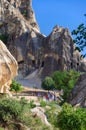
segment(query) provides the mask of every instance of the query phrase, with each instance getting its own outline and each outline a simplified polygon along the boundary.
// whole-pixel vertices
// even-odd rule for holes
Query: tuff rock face
[[[18,63],[19,67],[19,72],[20,72],[25,76],[37,70],[39,70],[38,73],[42,79],[43,78],[46,76],[50,75],[56,70],[66,70],[73,69],[82,71],[86,71],[86,61],[82,59],[80,53],[77,51],[75,51],[75,47],[72,40],[71,36],[68,30],[64,28],[56,26],[54,27],[52,32],[51,33],[48,37],[46,37],[40,33],[40,31],[36,21],[34,13],[32,7],[32,1],[30,0],[0,0],[1,1],[0,8],[0,35],[4,37],[5,37],[5,43],[11,53],[16,59]]]
[[[41,74],[46,75],[46,74],[48,75],[52,74],[54,71],[59,70],[68,70],[73,69],[79,71],[85,72],[86,70],[86,60],[82,58],[81,59],[81,55],[79,51],[75,50],[75,46],[72,39],[69,31],[68,30],[68,29],[62,27],[56,26],[53,29],[53,31],[51,33],[46,39],[44,46],[45,55],[44,56],[44,64],[43,73]]]
[[[6,44],[9,50],[16,59],[19,65],[19,70],[22,71],[23,74],[29,73],[36,68],[34,67],[36,66],[37,68],[39,53],[41,52],[42,46],[42,41],[44,40],[44,36],[41,34],[40,34],[38,26],[36,22],[34,14],[32,8],[31,4],[31,0],[19,0],[21,1],[15,0],[1,0],[0,8],[1,10],[1,20],[0,33],[6,36]],[[35,63],[36,65],[34,65],[34,59],[36,59]]]
[[[46,76],[50,76],[54,71],[59,70],[67,70],[74,69],[78,71],[85,72],[86,72],[86,60],[82,58],[81,57],[81,53],[80,55],[79,51],[75,50],[75,46],[72,39],[68,29],[62,27],[56,26],[54,27],[52,31],[48,37],[46,37],[42,34],[41,34],[35,18],[34,12],[32,8],[32,1],[30,0],[0,0],[0,39],[4,42],[11,53],[11,55],[1,41],[0,42],[0,47],[2,48],[0,52],[1,57],[0,60],[0,92],[5,92],[7,91],[7,87],[11,80],[16,74],[17,66],[15,59],[16,59],[18,63],[19,70],[19,74],[23,75],[25,78],[28,74],[27,79],[30,83],[32,81],[35,85],[37,82],[37,86],[41,86],[41,80]],[[82,106],[86,106],[85,96],[86,94],[86,89],[85,80],[86,74],[85,77],[81,78],[81,79],[74,89],[70,101],[71,104],[75,105],[78,103]],[[16,58],[14,59],[12,56],[12,54]]]
[[[0,93],[8,93],[9,86],[11,83],[12,79],[16,76],[17,72],[17,70],[18,66],[16,61],[9,51],[8,50],[7,48],[1,40],[0,41]]]
[[[86,73],[82,75],[81,75],[77,83],[77,84],[72,91],[69,98],[69,103],[70,103],[74,106],[78,106],[85,107],[86,109]]]

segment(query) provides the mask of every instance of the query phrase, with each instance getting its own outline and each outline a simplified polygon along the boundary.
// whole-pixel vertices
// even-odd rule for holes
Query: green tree
[[[77,45],[76,49],[80,50],[78,51],[83,51],[83,50],[86,46],[86,25],[83,23],[81,24],[77,27],[78,28],[72,31],[72,35],[74,35],[75,39],[74,38],[74,43],[78,44]],[[86,13],[84,16],[86,17]],[[86,55],[86,54],[84,55],[85,57]]]
[[[52,76],[52,80],[53,79],[55,84],[55,88],[60,90],[64,87],[62,86],[66,86],[67,82],[66,79],[67,81],[67,76],[68,72],[66,71],[55,71]]]
[[[53,73],[52,77],[55,83],[55,88],[61,90],[62,88],[63,92],[62,98],[64,99],[63,102],[66,101],[69,95],[69,94],[73,88],[77,81],[80,75],[80,73],[76,71],[72,70],[68,71],[57,71]]]
[[[10,86],[10,91],[12,91],[16,92],[16,95],[19,91],[20,93],[23,89],[23,88],[20,83],[18,83],[14,80],[13,80],[11,85]]]
[[[54,82],[52,78],[47,76],[43,81],[42,84],[42,88],[46,90],[49,90],[54,89]]]
[[[65,103],[62,107],[62,111],[58,114],[57,119],[57,125],[60,129],[61,130],[85,130],[86,128],[86,109],[82,108],[75,108],[73,107],[69,104]]]

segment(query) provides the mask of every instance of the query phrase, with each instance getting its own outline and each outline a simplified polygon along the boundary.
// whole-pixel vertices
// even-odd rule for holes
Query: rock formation
[[[60,26],[55,26],[53,29],[53,31],[51,33],[46,39],[44,46],[44,52],[45,50],[44,59],[44,66],[42,74],[45,76],[46,74],[49,75],[53,73],[53,71],[60,70],[68,70],[73,69],[79,71],[86,71],[86,60],[82,58],[81,59],[81,55],[79,51],[77,50],[75,50],[75,46],[71,37],[70,33],[67,28],[59,27]]]
[[[0,8],[0,36],[2,40],[4,40],[6,45],[11,53],[16,59],[18,63],[19,67],[19,73],[20,71],[22,75],[25,76],[37,70],[38,74],[41,78],[45,78],[43,77],[50,75],[56,70],[66,70],[73,69],[82,71],[86,71],[86,61],[82,59],[80,53],[77,51],[75,51],[75,48],[70,34],[68,30],[62,27],[55,26],[53,29],[53,30],[48,37],[46,37],[42,34],[41,34],[35,18],[31,3],[33,1],[29,0],[0,0],[1,1]]]
[[[38,60],[39,54],[41,50],[42,46],[42,41],[44,40],[44,36],[40,34],[38,26],[36,22],[35,18],[31,5],[31,0],[26,0],[26,2],[22,0],[18,1],[19,0],[13,1],[15,0],[1,0],[0,9],[1,10],[0,33],[1,36],[6,36],[6,40],[5,44],[6,44],[9,50],[16,59],[19,64],[19,68],[20,70],[24,70],[23,73],[28,71],[29,72],[33,70],[34,68],[34,59]],[[35,66],[37,67],[37,63],[36,64]],[[37,62],[39,61],[35,61]]]
[[[16,59],[18,63],[19,69],[19,75],[23,75],[23,78],[27,76],[29,79],[25,79],[29,81],[33,80],[32,81],[33,85],[35,84],[40,87],[41,81],[45,76],[50,76],[54,71],[59,70],[67,70],[74,69],[78,71],[85,72],[86,72],[86,60],[82,58],[80,52],[76,50],[73,41],[69,32],[68,29],[62,27],[56,26],[54,27],[52,31],[48,37],[46,37],[42,34],[40,32],[38,25],[36,21],[34,12],[32,8],[32,0],[0,0],[0,39],[4,42],[11,53],[11,55],[1,41],[0,42],[0,47],[2,48],[0,52],[0,92],[6,92],[6,87],[9,83],[12,78],[16,75],[17,65],[16,61],[15,60]],[[82,106],[86,106],[85,96],[86,94],[86,89],[85,80],[86,74],[85,77],[81,78],[81,79],[74,89],[72,93],[72,96],[70,100],[71,104],[75,105],[78,103]],[[14,59],[12,56],[12,54],[16,58]]]
[[[81,106],[86,108],[86,73],[82,75],[81,75],[76,85],[72,91],[69,98],[69,103],[70,103],[74,106]]]
[[[8,50],[2,41],[0,39],[0,93],[8,93],[9,86],[11,83],[12,79],[16,76],[17,72],[17,68],[18,68],[16,60],[14,58]]]

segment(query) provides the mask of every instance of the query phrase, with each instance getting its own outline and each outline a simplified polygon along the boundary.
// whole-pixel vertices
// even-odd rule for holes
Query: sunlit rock
[[[1,40],[0,41],[0,93],[9,93],[9,87],[13,78],[17,75],[17,70],[18,68],[17,63],[15,59],[8,50],[7,48]]]

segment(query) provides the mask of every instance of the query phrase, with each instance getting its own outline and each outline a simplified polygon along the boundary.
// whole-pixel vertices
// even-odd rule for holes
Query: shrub
[[[34,100],[31,100],[29,103],[30,108],[33,108],[37,106],[34,104]]]
[[[85,130],[86,126],[86,109],[82,108],[75,108],[73,107],[69,104],[65,103],[62,108],[62,111],[58,114],[57,119],[57,124],[60,129],[61,130]]]
[[[42,88],[46,90],[50,90],[54,88],[54,82],[52,78],[47,76],[43,81],[42,84]]]
[[[45,107],[47,104],[47,102],[42,100],[40,102],[40,106],[43,107]]]
[[[54,75],[53,73],[52,77],[55,83],[55,88],[61,90],[62,88],[63,92],[62,98],[65,99],[63,101],[64,103],[67,99],[69,95],[69,94],[75,85],[80,75],[80,73],[76,71],[72,70],[68,71],[58,71],[54,72]]]
[[[23,89],[23,86],[22,88],[21,84],[18,83],[14,80],[13,80],[11,85],[10,86],[10,91],[12,91],[16,92],[16,95],[19,91],[20,93]]]
[[[62,86],[66,86],[67,78],[67,71],[57,71],[53,73],[52,77],[55,83],[55,88],[60,90],[64,87]]]
[[[17,100],[8,98],[4,97],[6,98],[0,98],[0,125],[2,129],[0,130],[3,130],[3,128],[7,130],[26,130],[26,126],[32,130],[50,130],[50,128],[46,126],[46,125],[42,123],[40,119],[38,117],[34,117],[30,110],[30,106],[31,104],[27,102],[29,101],[24,98],[19,99],[21,100]]]
[[[14,124],[22,122],[24,122],[25,114],[26,111],[27,113],[29,106],[28,108],[28,103],[22,102],[22,100],[18,101],[18,100],[6,98],[2,98],[1,100],[0,98],[0,124],[3,124],[5,126],[9,126],[10,124]]]
[[[48,120],[52,125],[54,128],[54,130],[57,129],[55,130],[59,130],[57,124],[57,120],[58,112],[61,111],[62,108],[61,107],[56,104],[58,103],[52,102],[48,102],[48,104],[46,104],[50,107],[48,109],[46,106],[46,115]]]

